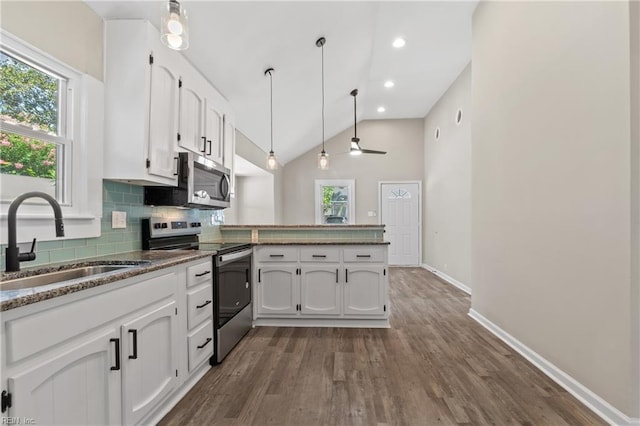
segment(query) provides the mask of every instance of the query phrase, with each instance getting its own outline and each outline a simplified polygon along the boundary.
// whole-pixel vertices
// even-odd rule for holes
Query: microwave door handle
[[[226,174],[223,174],[223,178],[220,182],[220,188],[221,194],[223,199],[227,200],[229,193],[229,187],[230,183],[229,178]]]

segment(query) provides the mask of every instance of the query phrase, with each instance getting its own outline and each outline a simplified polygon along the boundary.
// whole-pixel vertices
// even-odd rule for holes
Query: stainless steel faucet
[[[16,216],[17,210],[21,203],[27,199],[36,197],[41,198],[49,202],[54,211],[55,221],[56,237],[64,237],[64,228],[61,208],[57,201],[50,195],[42,192],[28,192],[17,197],[11,204],[8,211],[8,245],[6,248],[6,272],[20,271],[20,262],[25,261],[31,261],[36,259],[35,249],[36,239],[34,238],[30,252],[25,253],[21,253],[17,245],[17,228],[17,223]]]

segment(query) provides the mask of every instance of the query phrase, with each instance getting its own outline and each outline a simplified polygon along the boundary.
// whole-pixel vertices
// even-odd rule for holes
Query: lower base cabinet
[[[383,245],[337,246],[266,246],[255,247],[255,286],[254,319],[267,325],[294,325],[296,319],[323,320],[384,320],[388,319],[388,306],[387,247]],[[289,319],[294,322],[284,324],[273,319]],[[340,323],[326,323],[334,326]],[[316,321],[313,325],[321,324]]]
[[[186,330],[181,331],[180,324],[186,324],[186,303],[177,302],[182,298],[186,299],[184,292],[187,273],[186,264],[124,280],[110,288],[103,286],[4,312],[2,318],[2,353],[0,357],[2,374],[3,408],[2,416],[33,420],[34,424],[72,424],[95,425],[149,423],[181,389],[193,371],[187,371],[187,357],[191,368],[198,363],[204,368],[211,351],[211,344],[199,352],[202,357],[195,359],[188,349]],[[209,319],[204,325],[203,332],[211,334],[212,326]]]

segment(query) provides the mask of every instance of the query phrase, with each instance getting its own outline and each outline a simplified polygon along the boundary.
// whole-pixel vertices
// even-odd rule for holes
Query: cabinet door
[[[297,269],[297,265],[291,265],[273,264],[275,265],[261,266],[258,269],[257,298],[257,311],[258,315],[265,314],[271,315],[275,314],[280,315],[296,315],[300,298],[299,293],[299,281],[296,273]]]
[[[120,398],[121,380],[121,371],[116,368],[116,357],[121,356],[116,351],[116,339],[120,338],[116,328],[85,338],[74,347],[58,355],[53,355],[40,364],[24,372],[8,378],[9,389],[13,396],[9,416],[34,419],[35,424],[68,424],[101,425],[121,423],[121,402]]]
[[[204,100],[199,94],[197,90],[185,80],[182,84],[180,91],[179,131],[180,137],[178,144],[182,147],[193,152],[203,155],[206,153],[207,145],[204,130],[203,122]]]
[[[346,315],[377,315],[384,314],[386,310],[385,289],[385,266],[369,265],[358,266],[345,264],[345,271],[344,298],[344,308],[343,313]]]
[[[171,392],[177,383],[176,356],[174,349],[177,342],[177,324],[175,311],[176,305],[174,300],[161,306],[148,310],[122,326],[123,388],[123,420],[125,424],[136,424],[156,406],[165,396]]]
[[[150,66],[150,84],[148,146],[148,173],[176,180],[177,172],[177,157],[175,148],[177,136],[178,120],[178,77],[170,67],[170,62],[161,49],[153,54],[153,62]]]
[[[302,314],[328,315],[339,315],[341,312],[342,298],[339,280],[339,264],[332,264],[328,265],[324,265],[302,266],[301,271],[301,310]]]
[[[206,156],[217,163],[223,166],[224,156],[224,149],[222,132],[223,130],[223,115],[216,107],[214,103],[207,99],[205,111],[205,128],[207,143],[207,147]]]

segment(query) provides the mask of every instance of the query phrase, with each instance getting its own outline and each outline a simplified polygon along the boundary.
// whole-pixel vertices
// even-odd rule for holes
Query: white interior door
[[[381,223],[385,225],[385,241],[390,241],[389,254],[389,265],[420,265],[420,240],[421,232],[420,221],[421,191],[419,182],[391,182],[389,183],[380,183],[380,213]]]

